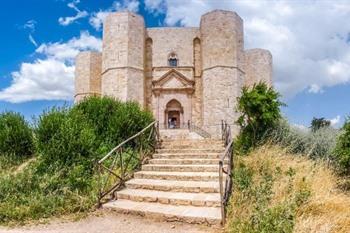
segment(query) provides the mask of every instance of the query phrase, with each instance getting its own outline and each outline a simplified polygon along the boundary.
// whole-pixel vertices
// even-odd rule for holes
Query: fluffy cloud
[[[63,26],[66,26],[81,18],[87,17],[88,15],[89,14],[85,11],[82,11],[78,9],[76,5],[80,3],[80,0],[75,0],[75,1],[68,3],[67,6],[77,12],[75,16],[65,17],[60,17],[58,20],[59,24]]]
[[[49,58],[52,58],[59,61],[68,62],[72,61],[78,53],[82,50],[94,50],[98,51],[101,50],[102,44],[101,39],[92,36],[87,32],[81,32],[79,39],[75,37],[65,43],[58,43],[60,42],[52,43],[45,43],[39,46],[35,51],[39,54],[43,54]]]
[[[340,114],[339,116],[338,114],[335,118],[331,119],[330,118],[331,126],[336,127],[338,127],[341,120]]]
[[[37,59],[31,63],[21,63],[19,71],[12,72],[12,82],[10,86],[0,91],[0,100],[16,103],[35,100],[68,100],[72,99],[74,90],[73,79],[74,81],[74,66],[73,61],[78,52],[84,50],[101,50],[101,40],[90,35],[86,32],[82,32],[79,38],[75,37],[65,43],[49,43],[40,45],[35,54],[45,58]]]
[[[135,0],[124,0],[122,1],[114,1],[111,7],[105,10],[101,10],[97,12],[93,13],[89,20],[90,24],[97,30],[100,30],[104,21],[108,14],[114,11],[121,11],[126,10],[134,12],[138,12],[139,10],[139,1]]]
[[[214,9],[234,10],[244,19],[245,27],[245,38],[246,48],[253,48],[257,47],[269,49],[273,53],[274,65],[274,82],[276,87],[286,98],[291,97],[300,92],[305,91],[312,93],[322,93],[324,88],[350,82],[350,43],[350,25],[346,23],[350,16],[350,5],[344,1],[307,1],[302,3],[297,1],[204,1],[196,0],[192,1],[182,0],[175,1],[167,0],[146,0],[145,4],[148,11],[155,14],[164,13],[165,17],[164,23],[170,26],[179,24],[185,26],[199,26],[200,15]]]

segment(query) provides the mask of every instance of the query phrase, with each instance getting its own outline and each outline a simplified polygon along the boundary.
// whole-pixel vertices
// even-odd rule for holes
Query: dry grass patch
[[[338,187],[343,178],[338,178],[324,162],[310,160],[302,156],[288,154],[286,151],[276,146],[265,146],[254,151],[247,156],[236,158],[236,167],[234,176],[235,188],[229,209],[227,232],[324,232],[337,232],[341,233],[350,232],[350,195],[341,191]]]

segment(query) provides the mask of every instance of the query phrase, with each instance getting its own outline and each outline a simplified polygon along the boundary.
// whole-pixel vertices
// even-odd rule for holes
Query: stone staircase
[[[173,136],[174,138],[164,137],[161,148],[157,150],[148,164],[142,166],[142,170],[134,174],[134,178],[126,182],[126,189],[117,192],[117,200],[104,204],[104,208],[111,209],[120,213],[128,213],[161,219],[168,221],[179,221],[191,223],[203,223],[211,225],[218,225],[221,221],[218,166],[219,160],[219,156],[223,153],[224,149],[222,141],[210,139],[191,139],[194,137],[189,132],[188,137],[183,137],[187,133],[181,130],[181,137]],[[169,135],[168,131],[165,135]]]

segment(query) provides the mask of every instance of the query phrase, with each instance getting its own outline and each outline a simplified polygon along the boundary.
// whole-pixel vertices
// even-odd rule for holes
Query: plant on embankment
[[[71,108],[53,108],[45,112],[37,119],[35,129],[37,154],[37,158],[20,172],[0,175],[0,224],[21,223],[30,220],[86,211],[92,208],[97,200],[96,196],[98,192],[97,177],[95,173],[95,162],[103,156],[111,149],[121,142],[139,131],[153,121],[152,116],[149,112],[141,109],[138,104],[130,102],[123,103],[108,97],[98,98],[92,97]],[[139,145],[130,144],[130,150]]]
[[[250,88],[248,87],[243,87],[242,94],[238,99],[237,109],[241,114],[236,123],[240,126],[240,133],[236,140],[235,146],[237,151],[245,153],[257,146],[258,143],[262,140],[266,133],[273,129],[277,124],[281,118],[280,107],[285,105],[279,100],[280,94],[272,88],[261,82]]]
[[[349,216],[350,202],[350,196],[346,193],[339,190],[338,184],[343,178],[339,177],[322,161],[313,161],[301,155],[290,154],[284,149],[278,146],[262,146],[252,151],[246,156],[237,156],[235,162],[236,165],[233,172],[234,190],[228,208],[227,224],[225,228],[226,232],[234,233],[287,232],[318,232],[324,230],[328,232],[346,233],[350,231],[350,220]]]
[[[19,164],[29,157],[33,155],[34,151],[33,133],[30,126],[23,116],[18,113],[10,112],[4,112],[0,114],[0,170],[3,170],[13,165],[17,165]]]

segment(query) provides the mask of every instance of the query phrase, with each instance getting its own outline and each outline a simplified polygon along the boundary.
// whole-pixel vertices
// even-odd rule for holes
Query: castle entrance
[[[166,128],[170,129],[174,129],[181,128],[181,124],[183,124],[183,108],[180,103],[180,102],[174,99],[167,103],[165,111],[165,116],[164,118],[166,122],[164,122],[166,126]]]

